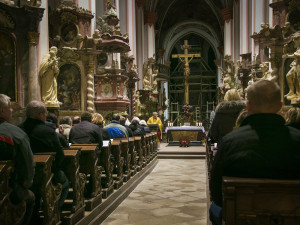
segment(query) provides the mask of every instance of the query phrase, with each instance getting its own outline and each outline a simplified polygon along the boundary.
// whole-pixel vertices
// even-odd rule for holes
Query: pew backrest
[[[300,180],[277,180],[265,179],[247,178],[223,177],[223,221],[227,225],[242,225],[246,224],[257,225],[262,224],[266,225],[277,224],[285,225],[292,224],[300,224]]]

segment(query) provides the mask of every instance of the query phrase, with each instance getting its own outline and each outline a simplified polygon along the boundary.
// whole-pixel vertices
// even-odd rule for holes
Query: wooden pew
[[[122,156],[121,155],[121,143],[120,139],[114,139],[111,145],[111,152],[114,158],[114,169],[116,173],[113,173],[114,183],[114,187],[115,189],[119,189],[123,184],[123,168],[124,160]]]
[[[145,153],[144,158],[145,156],[145,160],[147,164],[151,161],[150,154],[150,136],[151,136],[150,134],[146,134],[144,140],[145,138],[145,151],[146,149]]]
[[[103,145],[101,149],[101,152],[99,156],[99,162],[98,160],[99,165],[101,165],[104,171],[104,174],[102,174],[101,179],[102,192],[102,196],[103,198],[107,198],[109,195],[113,193],[114,187],[114,182],[112,178],[113,168],[113,163],[112,163],[110,158],[111,154],[111,145],[110,141],[103,141]]]
[[[131,175],[130,166],[131,155],[129,153],[129,143],[128,138],[122,138],[121,141],[121,155],[123,158],[124,159],[123,170],[124,181],[126,182],[130,179]]]
[[[97,166],[98,160],[98,155],[100,151],[98,147],[98,144],[72,144],[69,149],[76,148],[81,148],[81,153],[79,162],[80,166],[80,167],[79,171],[87,175],[90,174],[90,181],[92,185],[93,186],[86,186],[91,188],[88,190],[88,194],[90,198],[85,200],[86,205],[85,209],[88,211],[92,210],[102,202],[102,196],[101,179],[102,167],[98,165]]]
[[[70,182],[73,192],[71,196],[72,196],[72,202],[71,213],[66,214],[64,217],[64,223],[68,225],[77,223],[80,219],[84,217],[85,206],[84,191],[86,179],[86,175],[82,173],[79,172],[80,168],[79,163],[79,159],[81,152],[81,148],[78,148],[78,150],[75,150],[73,146],[73,149],[68,149],[64,150],[64,154],[65,156],[63,164],[63,169]]]
[[[41,195],[43,202],[43,224],[48,225],[59,224],[61,223],[60,218],[60,214],[58,208],[58,202],[61,194],[62,188],[62,184],[53,185],[52,182],[53,174],[51,173],[51,169],[54,158],[54,155],[49,155],[46,153],[37,154],[34,154],[34,161],[36,164],[35,170],[35,174],[32,187],[36,189]]]
[[[137,171],[136,169],[137,163],[137,154],[135,150],[134,139],[134,137],[130,137],[129,140],[128,144],[129,148],[129,153],[131,157],[130,162],[130,164],[131,176],[135,175]]]
[[[137,154],[137,171],[140,171],[142,169],[143,163],[144,159],[143,161],[144,156],[143,158],[143,152],[141,142],[141,137],[137,136],[135,138],[134,136],[134,141],[135,147]]]
[[[153,139],[154,147],[155,155],[157,155],[157,132],[151,132],[152,136],[153,134]]]
[[[10,186],[9,185],[9,181],[13,172],[14,168],[13,167],[13,163],[10,161],[0,161],[0,218],[1,224],[6,225],[14,224],[18,225],[22,224],[23,219],[26,209],[26,205],[24,201],[23,201],[18,204],[12,204],[9,198],[10,194],[12,190]]]
[[[256,225],[272,225],[276,224],[287,225],[293,225],[300,224],[300,180],[277,180],[265,179],[245,178],[223,177],[223,219],[226,225],[243,225],[247,224]]]
[[[153,136],[154,136],[151,132],[149,135],[150,152],[150,159],[151,161],[154,157],[154,147]]]

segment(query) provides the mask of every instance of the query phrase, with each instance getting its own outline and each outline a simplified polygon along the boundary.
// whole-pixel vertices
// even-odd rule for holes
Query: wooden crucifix
[[[184,50],[184,54],[174,54],[173,53],[172,58],[179,58],[182,63],[184,63],[184,67],[185,85],[185,104],[189,104],[189,81],[190,69],[189,64],[194,57],[199,57],[202,55],[198,54],[188,54],[188,50],[192,47],[189,45],[188,44],[188,40],[184,40],[184,45],[180,46],[182,47],[180,48]]]

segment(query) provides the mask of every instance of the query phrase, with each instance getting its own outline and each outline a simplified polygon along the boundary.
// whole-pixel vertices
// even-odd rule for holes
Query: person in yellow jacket
[[[157,124],[159,126],[158,137],[158,139],[159,143],[162,139],[162,123],[159,117],[158,118],[158,114],[157,112],[153,112],[153,116],[148,119],[147,124],[147,125],[152,124]]]

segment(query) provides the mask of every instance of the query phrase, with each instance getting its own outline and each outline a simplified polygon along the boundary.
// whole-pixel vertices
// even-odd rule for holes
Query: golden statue
[[[60,59],[56,56],[57,54],[57,48],[53,46],[54,47],[51,47],[49,52],[44,58],[40,66],[39,76],[41,77],[41,84],[42,100],[48,108],[49,107],[59,107],[62,103],[57,100],[57,77],[59,73],[58,60]]]

